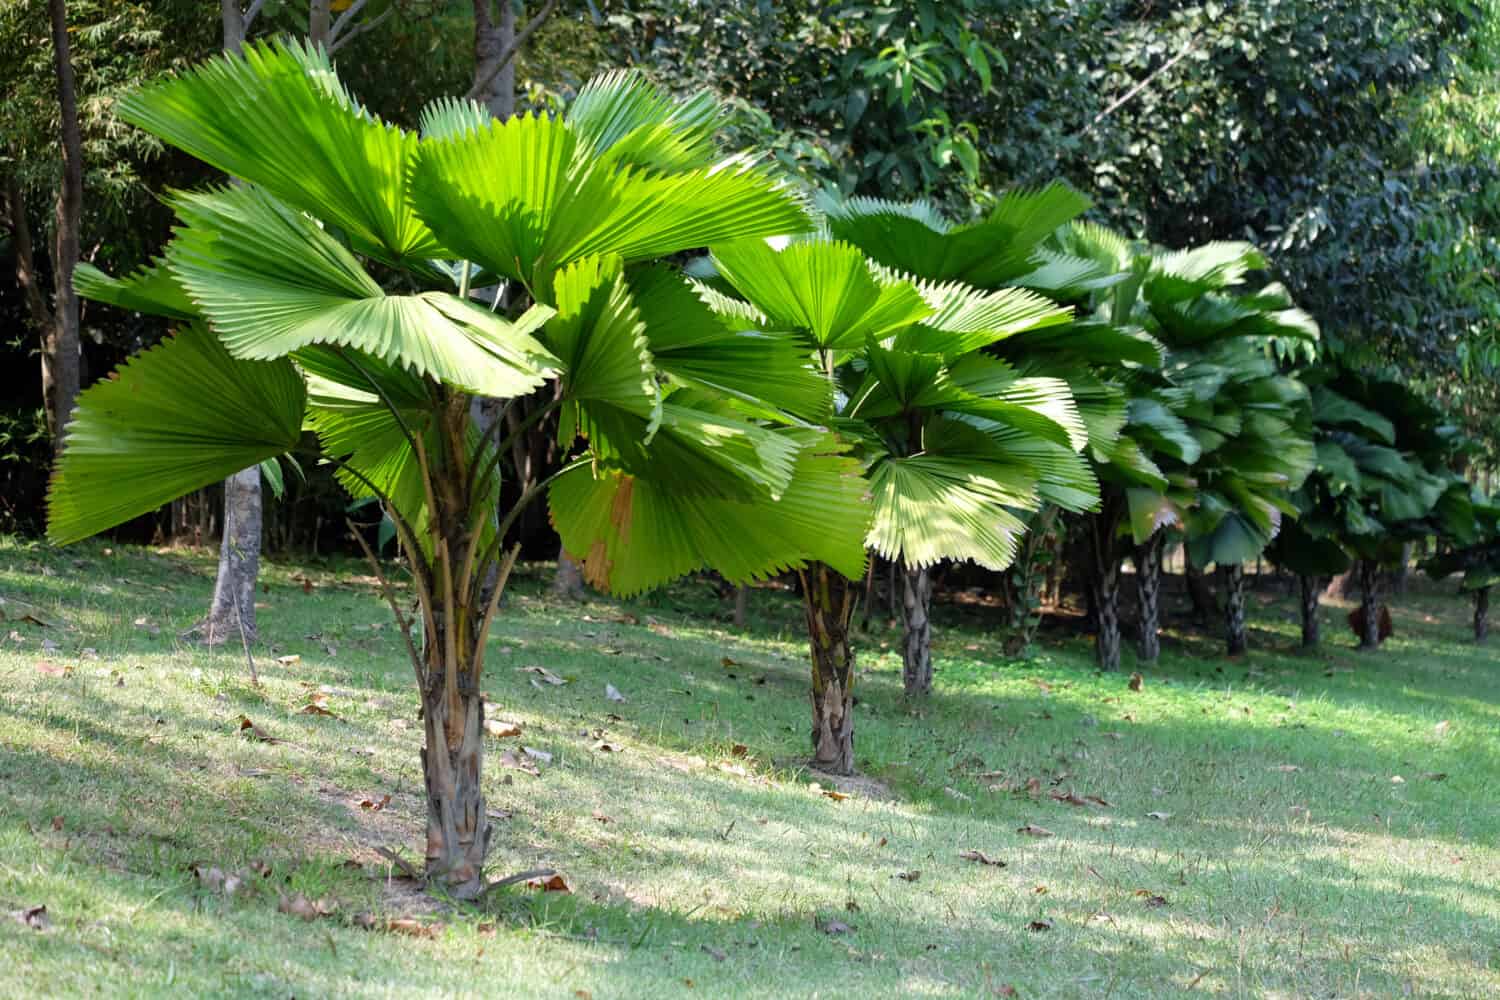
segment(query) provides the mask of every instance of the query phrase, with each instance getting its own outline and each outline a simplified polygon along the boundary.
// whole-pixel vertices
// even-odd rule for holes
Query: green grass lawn
[[[755,590],[750,629],[735,631],[711,583],[693,580],[637,602],[549,603],[543,567],[521,574],[492,643],[486,688],[495,716],[520,724],[521,737],[492,740],[486,793],[497,818],[492,875],[554,867],[574,891],[495,890],[479,907],[417,896],[374,847],[419,858],[423,825],[416,692],[382,602],[357,563],[264,566],[257,691],[238,645],[210,653],[174,639],[208,603],[211,556],[89,544],[61,551],[0,539],[0,596],[37,605],[53,625],[0,621],[0,912],[46,905],[45,930],[0,915],[0,951],[9,995],[691,997],[1094,996],[1489,997],[1500,993],[1500,662],[1469,643],[1466,603],[1430,585],[1395,608],[1396,636],[1376,655],[1356,655],[1340,608],[1328,608],[1323,655],[1298,654],[1293,603],[1255,595],[1251,657],[1226,662],[1214,636],[1173,634],[1140,691],[1093,670],[1086,639],[1044,635],[1036,659],[1009,662],[983,608],[940,607],[937,695],[915,708],[902,701],[895,632],[882,625],[862,639],[856,754],[866,781],[830,798],[801,766],[809,715],[799,607],[789,591]],[[501,766],[502,752],[525,761],[523,746],[552,755],[536,775]],[[425,934],[363,929],[369,916],[415,919]],[[309,922],[278,908],[300,894],[332,911]],[[212,868],[244,879],[232,895],[199,876]],[[533,685],[527,666],[543,666],[569,683]],[[1005,862],[1002,868],[960,858],[969,849]],[[242,735],[241,715],[275,743]],[[301,712],[315,697],[333,716]],[[1110,804],[1068,805],[1068,793]]]

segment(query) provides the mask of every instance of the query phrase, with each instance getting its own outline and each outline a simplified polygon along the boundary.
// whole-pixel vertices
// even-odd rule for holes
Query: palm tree
[[[255,45],[127,97],[123,117],[245,183],[171,197],[181,224],[160,262],[122,280],[86,271],[79,290],[105,302],[173,317],[177,333],[83,395],[49,497],[49,536],[59,544],[83,538],[292,448],[309,428],[351,495],[375,500],[394,527],[416,599],[416,621],[371,555],[414,671],[424,712],[428,875],[464,897],[480,893],[491,834],[481,784],[484,701],[479,693],[487,640],[517,549],[504,550],[507,531],[524,505],[548,489],[554,514],[596,515],[642,529],[589,556],[600,582],[661,580],[703,564],[736,581],[815,559],[857,576],[863,564],[863,525],[824,504],[860,509],[857,466],[792,414],[827,410],[827,387],[778,339],[693,329],[692,284],[656,260],[714,242],[806,230],[809,220],[798,198],[747,157],[721,159],[714,144],[720,109],[707,97],[674,103],[633,74],[611,74],[588,85],[565,117],[518,117],[500,124],[474,102],[443,101],[424,114],[420,135],[380,121],[350,98],[323,50],[285,42]],[[531,413],[561,412],[563,446],[580,454],[546,482],[535,484],[497,521],[495,515],[509,442],[472,426],[469,401],[475,396],[542,400]],[[473,299],[471,287],[510,282],[510,313]],[[710,534],[686,536],[683,510],[712,517]]]
[[[821,417],[857,461],[863,477],[842,486],[851,491],[840,516],[868,527],[867,546],[905,567],[907,583],[907,690],[924,691],[931,685],[926,569],[941,559],[969,559],[997,570],[1009,564],[1024,526],[1016,513],[1037,507],[1043,471],[1032,458],[1038,441],[1056,441],[1067,447],[1083,433],[1068,387],[1054,380],[1032,378],[983,353],[984,347],[1026,329],[1067,321],[1067,312],[1041,296],[1014,288],[985,294],[959,282],[931,283],[873,264],[858,248],[823,235],[792,241],[738,240],[713,245],[710,259],[697,269],[708,277],[697,289],[700,301],[727,330],[747,330],[813,358],[837,406]],[[813,765],[836,774],[852,772],[854,655],[850,633],[860,574],[825,558],[800,571],[811,648]],[[580,533],[574,518],[554,510],[554,518],[569,546],[587,543],[607,565],[612,526],[607,500],[600,499],[591,532]],[[1095,484],[1075,461],[1073,489],[1087,503]],[[815,525],[827,525],[827,504],[812,509]],[[867,491],[873,511],[864,512],[854,498]]]
[[[1474,640],[1478,645],[1487,642],[1490,591],[1495,584],[1500,582],[1500,505],[1495,498],[1484,498],[1476,492],[1471,497],[1472,523],[1451,548],[1423,562],[1422,567],[1434,580],[1443,580],[1455,573],[1463,573],[1459,586],[1460,592],[1471,594],[1474,602],[1473,624]]]

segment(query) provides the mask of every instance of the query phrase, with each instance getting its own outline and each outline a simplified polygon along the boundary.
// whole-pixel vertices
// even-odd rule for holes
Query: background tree
[[[1483,644],[1488,640],[1490,591],[1495,584],[1500,582],[1500,506],[1476,494],[1472,499],[1473,524],[1465,534],[1467,539],[1424,561],[1421,568],[1435,580],[1444,581],[1456,573],[1463,573],[1459,583],[1459,592],[1471,594],[1474,604],[1473,627],[1475,643]]]

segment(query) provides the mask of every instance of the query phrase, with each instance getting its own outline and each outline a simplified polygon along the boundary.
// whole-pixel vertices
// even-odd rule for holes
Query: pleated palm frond
[[[865,482],[857,462],[843,454],[830,437],[814,431],[780,431],[797,456],[778,503],[686,494],[673,486],[669,469],[656,478],[639,478],[613,469],[596,472],[581,466],[558,479],[550,494],[551,517],[567,551],[581,562],[587,580],[614,593],[633,594],[701,568],[711,568],[737,584],[822,560],[853,580],[864,575],[864,539],[870,523]]]
[[[247,361],[234,359],[205,327],[191,324],[167,341],[131,359],[111,377],[80,393],[48,499],[48,537],[56,544],[70,543],[114,526],[295,447],[300,439],[306,393],[302,378],[289,360]]]
[[[1014,464],[983,463],[967,457],[956,459],[929,454],[900,458],[888,458],[876,464],[869,475],[875,517],[866,544],[881,556],[915,567],[932,565],[945,559],[968,560],[996,571],[1008,567],[1014,558],[1018,539],[1026,525],[1014,512],[1037,509],[1036,480]]]
[[[639,70],[620,70],[597,76],[582,89],[567,110],[566,119],[594,156],[602,158],[605,162],[668,172],[707,167],[717,158],[716,133],[725,113],[715,95],[705,90],[684,101],[676,100],[650,83]]]
[[[218,56],[188,72],[127,94],[118,105],[121,117],[224,172],[262,187],[284,202],[340,227],[358,250],[396,265],[446,255],[427,227],[418,219],[408,193],[408,179],[419,137],[379,120],[353,100],[336,76],[324,50],[294,41],[248,43],[241,54]]]
[[[78,262],[74,274],[74,288],[81,297],[105,303],[126,310],[178,320],[192,320],[198,316],[197,308],[170,271],[165,261],[159,258],[120,279],[110,276],[88,262]]]
[[[556,361],[538,341],[491,313],[442,291],[389,296],[366,272],[358,259],[312,219],[253,186],[243,185],[178,196],[172,203],[185,224],[167,251],[171,272],[235,357],[262,360],[278,358],[314,344],[351,348],[428,377],[481,394],[506,397],[527,394],[555,374]]]

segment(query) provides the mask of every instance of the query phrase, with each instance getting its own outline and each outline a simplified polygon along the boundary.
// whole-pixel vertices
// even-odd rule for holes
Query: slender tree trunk
[[[1246,623],[1245,575],[1243,563],[1232,563],[1220,567],[1224,579],[1225,601],[1226,650],[1229,656],[1243,655],[1248,649]]]
[[[1369,559],[1360,559],[1357,566],[1361,595],[1361,610],[1363,614],[1362,631],[1358,648],[1362,650],[1374,650],[1378,648],[1380,640],[1379,632],[1378,595],[1379,572],[1377,562]]]
[[[744,629],[747,623],[748,609],[748,585],[741,584],[736,587],[733,620],[734,628]]]
[[[1158,528],[1144,544],[1135,546],[1133,556],[1136,573],[1139,605],[1140,633],[1138,640],[1138,660],[1143,663],[1151,663],[1157,660],[1160,654],[1160,586],[1166,531]]]
[[[849,636],[857,585],[823,563],[812,563],[800,573],[810,641],[811,677],[813,768],[842,776],[853,773],[853,700],[854,658]]]
[[[308,42],[315,46],[327,46],[329,42],[329,35],[331,27],[331,0],[309,0]]]
[[[1315,576],[1303,574],[1299,575],[1301,602],[1301,623],[1302,647],[1308,649],[1318,648],[1320,641],[1319,604],[1321,589],[1321,580]]]
[[[557,560],[557,566],[551,589],[554,597],[565,600],[578,601],[584,597],[584,584],[581,566],[560,545]]]
[[[210,645],[216,645],[234,637],[253,642],[258,633],[254,597],[262,535],[263,508],[259,467],[252,467],[228,477],[223,484],[223,526],[214,594],[207,617],[190,629],[184,638],[195,637]],[[245,40],[246,22],[237,0],[221,0],[221,14],[224,48],[226,52],[239,53]]]
[[[484,702],[477,688],[460,681],[451,689],[446,683],[445,637],[440,624],[437,635],[429,634],[426,653],[429,684],[423,694],[425,744],[421,752],[428,804],[426,862],[428,876],[443,881],[458,898],[473,898],[483,890],[483,868],[492,833],[486,813],[482,786]],[[470,664],[460,659],[456,666],[463,676],[471,676]]]
[[[1392,577],[1392,589],[1395,594],[1404,594],[1408,584],[1410,565],[1416,542],[1408,541],[1402,544],[1400,555],[1400,561]]]
[[[56,227],[53,258],[54,290],[54,327],[43,344],[44,390],[47,395],[55,453],[60,453],[66,428],[80,388],[79,300],[72,284],[79,253],[82,200],[82,148],[69,43],[65,0],[49,0],[49,4],[61,119],[62,180],[56,205]]]
[[[1473,622],[1475,643],[1480,644],[1487,643],[1488,633],[1488,618],[1490,587],[1486,586],[1475,591],[1474,598],[1474,613]]]
[[[184,637],[215,645],[228,641],[254,641],[258,635],[254,602],[261,538],[261,474],[257,465],[236,474],[225,481],[224,518],[219,561],[213,597],[208,616],[192,628]]]
[[[932,589],[931,571],[929,567],[913,568],[902,564],[903,601],[903,684],[906,697],[924,697],[931,693],[933,673],[931,653],[930,612]]]
[[[1191,559],[1184,556],[1184,575],[1187,589],[1191,603],[1195,624],[1205,625],[1217,614],[1218,608],[1216,599],[1203,571],[1194,565]]]
[[[473,0],[475,31],[475,85],[490,77],[497,62],[504,57],[515,44],[516,27],[514,5],[508,0],[500,0],[498,21],[494,16],[494,0]],[[510,58],[476,99],[488,107],[494,117],[503,121],[514,115],[515,101],[515,58]]]

